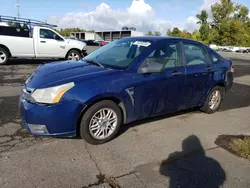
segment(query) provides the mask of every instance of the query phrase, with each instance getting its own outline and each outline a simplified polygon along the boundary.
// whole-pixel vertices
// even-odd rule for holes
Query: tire
[[[8,62],[10,55],[9,54],[5,49],[0,47],[0,65],[4,65]]]
[[[203,107],[201,107],[201,111],[202,111],[209,114],[215,113],[220,107],[221,104],[224,98],[225,93],[225,89],[223,87],[215,86],[210,92]],[[213,96],[215,93],[216,92],[218,92],[219,95],[219,99],[216,98],[214,101],[217,101],[216,105],[214,106],[211,105],[213,104],[209,102],[211,101]]]
[[[104,100],[97,103],[90,107],[85,113],[82,118],[80,126],[80,137],[82,138],[89,143],[95,145],[102,144],[107,142],[113,139],[117,134],[119,130],[122,123],[122,114],[121,110],[117,105],[117,104],[112,101],[108,100]],[[113,123],[114,127],[108,131],[106,137],[104,131],[100,134],[100,137],[102,136],[102,138],[96,138],[94,134],[98,135],[99,134],[101,129],[100,127],[102,126],[111,127],[111,124],[108,123],[111,122],[114,121]],[[105,124],[105,120],[100,120],[101,118],[101,113],[103,109],[106,113],[105,114],[105,118],[107,122]],[[109,109],[113,113],[110,118],[110,121],[107,121],[108,111]],[[90,129],[91,125],[98,130],[91,131]],[[116,116],[116,121],[112,120],[113,118],[114,120]],[[99,124],[97,121],[95,120],[99,120]],[[104,121],[102,122],[100,124],[100,121]],[[94,126],[93,122],[95,122]],[[98,118],[93,118],[96,117]]]
[[[80,55],[79,51],[75,50],[70,50],[67,55],[66,58],[68,60],[77,61],[81,59],[81,53]]]

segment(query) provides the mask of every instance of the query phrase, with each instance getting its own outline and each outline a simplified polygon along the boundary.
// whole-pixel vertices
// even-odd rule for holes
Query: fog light
[[[48,131],[45,125],[38,125],[32,124],[28,124],[28,126],[30,130],[32,133],[41,134],[47,134],[48,132]]]

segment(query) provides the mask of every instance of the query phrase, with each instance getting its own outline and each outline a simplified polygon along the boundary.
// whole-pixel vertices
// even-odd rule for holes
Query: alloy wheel
[[[68,60],[71,60],[76,61],[80,60],[80,56],[76,53],[73,52],[68,55]]]
[[[115,111],[109,108],[103,108],[96,112],[92,117],[89,124],[89,131],[92,137],[99,140],[105,139],[109,137],[114,132],[116,128],[118,123],[118,119],[117,115]]]
[[[0,51],[0,64],[5,62],[7,58],[6,54],[2,51]]]
[[[212,110],[214,110],[218,108],[221,102],[221,92],[218,90],[214,90],[211,95],[210,97],[209,104],[209,108]]]

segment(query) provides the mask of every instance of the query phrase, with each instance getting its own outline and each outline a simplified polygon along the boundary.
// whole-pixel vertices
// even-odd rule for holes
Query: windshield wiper
[[[103,68],[105,68],[102,64],[96,61],[92,60],[87,60],[83,59],[83,61],[85,61],[90,64],[93,64],[99,66]]]

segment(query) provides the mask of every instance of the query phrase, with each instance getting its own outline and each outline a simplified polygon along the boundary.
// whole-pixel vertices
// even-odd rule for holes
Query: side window
[[[180,58],[179,53],[179,47],[178,43],[167,43],[165,44],[160,46],[149,55],[146,60],[147,64],[153,63],[155,62],[163,64],[164,67],[166,68],[170,68],[174,67],[181,66]]]
[[[186,62],[187,67],[188,66],[195,65],[206,64],[206,53],[204,49],[202,49],[204,48],[198,45],[192,44],[190,44],[184,43],[184,54]]]
[[[62,41],[63,39],[58,35],[54,32],[50,30],[46,29],[40,29],[40,38],[49,39],[53,39]]]
[[[53,32],[50,30],[44,29],[40,29],[40,38],[49,39],[54,39],[53,36],[54,36],[54,32]]]

